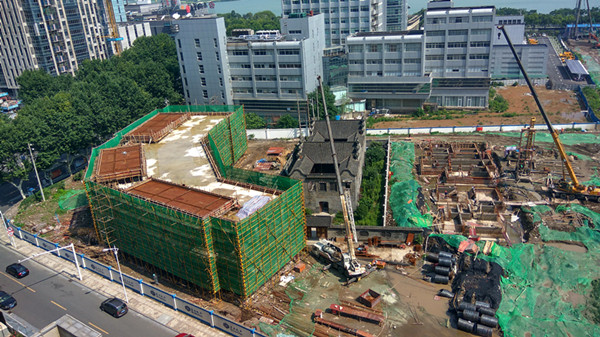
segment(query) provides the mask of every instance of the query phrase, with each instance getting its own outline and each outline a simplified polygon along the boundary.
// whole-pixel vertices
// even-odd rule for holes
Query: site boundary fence
[[[588,120],[592,122],[599,123],[600,119],[596,116],[592,108],[589,104],[586,97],[585,96],[581,87],[582,86],[578,86],[576,91],[577,93],[581,98],[587,110],[583,111],[585,116]]]
[[[465,133],[506,132],[520,132],[522,128],[527,128],[530,124],[516,124],[512,125],[459,126],[441,127],[431,127],[403,128],[367,129],[367,136],[408,135],[409,136],[418,134],[447,133]],[[285,139],[298,138],[299,133],[297,128],[293,129],[253,129],[247,130],[247,134],[254,139]],[[598,122],[590,123],[578,123],[554,124],[555,129],[579,129],[589,131],[600,131],[600,119]],[[547,131],[547,126],[544,124],[537,124],[533,127],[537,130]],[[587,113],[587,110],[582,113]]]
[[[232,336],[241,337],[268,337],[268,336],[246,327],[217,314],[213,310],[209,310],[202,308],[176,296],[176,294],[172,294],[146,283],[141,279],[137,279],[123,273],[123,282],[127,288],[141,295],[152,299],[166,306],[171,309],[185,314],[193,318],[210,327],[218,329]],[[87,257],[82,253],[78,253],[75,258],[71,251],[60,251],[50,253],[74,264],[76,257],[81,268],[95,273],[112,282],[120,284],[121,280],[119,272],[111,267],[93,260]],[[14,237],[48,251],[61,247],[58,243],[54,243],[39,237],[37,234],[30,233],[14,225],[7,219],[6,224],[7,228],[12,228],[15,233]]]

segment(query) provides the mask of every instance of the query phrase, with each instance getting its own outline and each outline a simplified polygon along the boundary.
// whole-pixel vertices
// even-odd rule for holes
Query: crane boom
[[[530,80],[510,39],[503,25],[497,28],[502,31],[512,53],[523,75],[543,118],[560,154],[562,161],[571,179],[574,188],[578,190],[582,189],[576,176],[569,159],[568,158],[564,147],[559,138],[558,132],[554,128],[545,112],[533,85]]]
[[[114,14],[114,10],[112,4],[112,0],[105,0],[106,5],[108,14],[110,31],[108,37],[107,35],[107,40],[113,42],[116,55],[121,55],[122,48],[120,42],[123,39],[119,37],[118,29],[115,18]]]
[[[328,113],[324,91],[321,78],[320,76],[317,76],[323,102],[326,123],[329,137],[337,183],[346,230],[346,239],[352,266],[360,267],[356,258],[353,239],[354,227],[353,219],[351,216],[352,208],[349,209],[350,204],[350,200],[347,200],[344,191],[339,170],[337,155],[335,149],[335,145]]]

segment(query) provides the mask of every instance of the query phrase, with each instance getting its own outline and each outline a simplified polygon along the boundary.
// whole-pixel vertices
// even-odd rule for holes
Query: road
[[[130,309],[129,313],[118,319],[113,318],[99,309],[99,305],[106,297],[86,287],[31,260],[23,263],[30,271],[30,275],[22,279],[18,280],[4,272],[6,266],[25,257],[2,245],[0,249],[0,288],[14,296],[18,303],[12,312],[27,321],[35,327],[41,329],[65,314],[69,314],[100,333],[104,336],[129,336],[134,335],[155,337],[176,336],[176,332]]]
[[[547,73],[550,80],[554,88],[560,89],[580,84],[585,84],[585,82],[578,82],[571,80],[571,79],[566,66],[561,62],[560,58],[557,53],[554,49],[548,37],[539,37],[539,43],[548,45],[548,54]]]

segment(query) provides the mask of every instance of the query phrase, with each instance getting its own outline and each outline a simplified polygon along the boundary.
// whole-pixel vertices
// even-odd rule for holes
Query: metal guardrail
[[[123,273],[123,282],[126,287],[143,296],[148,297],[158,302],[163,304],[173,310],[181,312],[191,317],[196,319],[206,325],[220,330],[232,336],[241,337],[269,337],[252,329],[250,329],[226,318],[214,313],[214,311],[204,309],[176,296],[146,283],[141,279],[137,279]],[[102,276],[108,280],[116,283],[121,284],[121,279],[118,272],[111,267],[90,259],[81,253],[76,256],[81,267]],[[7,227],[14,229],[14,237],[32,244],[47,251],[57,249],[60,245],[38,237],[38,235],[30,233],[10,223],[7,219],[5,223]],[[74,263],[74,258],[72,253],[60,252],[54,252],[53,254],[58,256],[69,262]],[[14,320],[16,327],[11,326],[14,330],[20,331],[27,328],[23,325]]]

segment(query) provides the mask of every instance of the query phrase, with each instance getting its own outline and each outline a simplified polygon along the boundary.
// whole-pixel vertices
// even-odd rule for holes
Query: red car
[[[176,337],[194,337],[193,335],[185,333],[181,333],[175,336]]]

